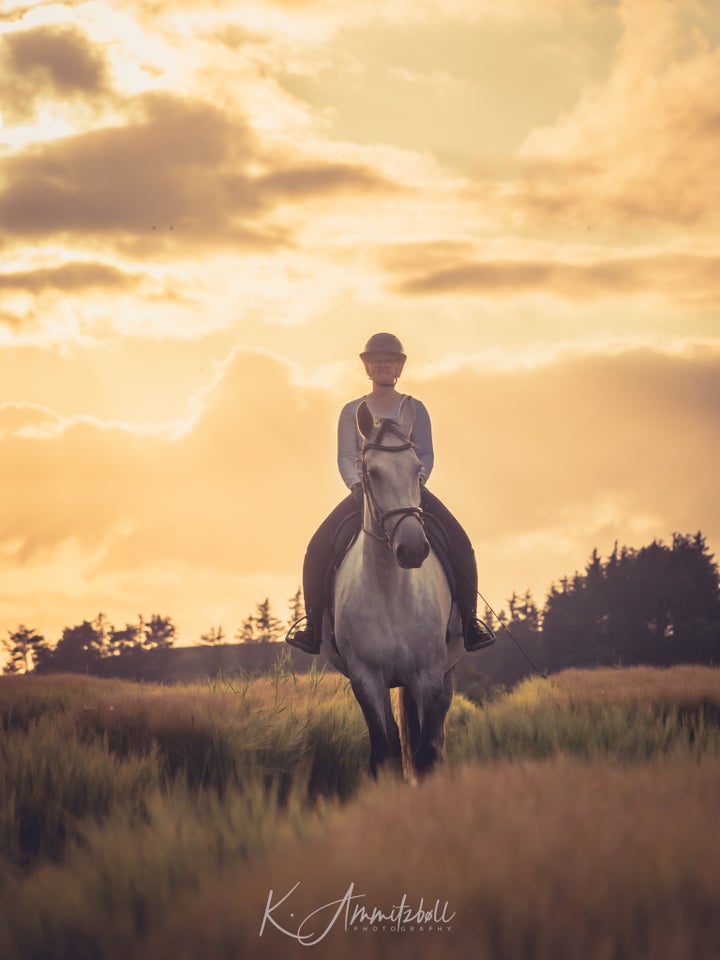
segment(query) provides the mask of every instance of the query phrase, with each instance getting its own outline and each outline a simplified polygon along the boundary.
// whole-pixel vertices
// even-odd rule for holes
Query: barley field
[[[367,740],[361,714],[344,679],[315,673],[296,677],[280,664],[272,674],[177,688],[73,676],[0,677],[0,957],[4,960],[184,960],[313,956],[432,958],[448,955],[486,960],[711,960],[720,956],[720,852],[720,669],[696,667],[569,670],[545,680],[533,679],[480,705],[457,695],[451,711],[445,765],[416,788],[388,777],[372,783],[366,774]]]

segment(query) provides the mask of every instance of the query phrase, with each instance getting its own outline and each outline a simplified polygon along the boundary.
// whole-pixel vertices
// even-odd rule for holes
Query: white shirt
[[[379,412],[374,409],[369,395],[348,402],[341,410],[338,425],[338,467],[343,480],[349,488],[362,479],[360,463],[363,438],[358,429],[356,417],[358,407],[364,400],[375,418],[398,421],[400,406],[405,396],[400,394],[397,404],[392,410]],[[429,415],[423,403],[415,398],[409,398],[415,408],[415,417],[411,438],[416,448],[416,453],[422,465],[420,474],[425,482],[431,473],[434,461],[431,425]]]

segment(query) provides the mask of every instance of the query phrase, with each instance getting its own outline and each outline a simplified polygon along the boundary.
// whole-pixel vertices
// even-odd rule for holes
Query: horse
[[[348,679],[366,721],[370,739],[370,771],[376,778],[381,767],[393,768],[410,780],[429,773],[443,757],[445,720],[454,694],[453,668],[464,652],[461,622],[441,560],[429,545],[421,506],[420,463],[411,440],[415,409],[408,398],[402,403],[398,420],[375,419],[364,400],[357,410],[357,425],[362,437],[363,527],[337,568],[323,620],[322,648],[326,658]],[[393,713],[390,691],[396,688],[397,720]]]

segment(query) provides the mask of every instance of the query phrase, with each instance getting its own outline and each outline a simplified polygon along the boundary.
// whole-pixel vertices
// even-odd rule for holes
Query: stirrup
[[[301,618],[293,623],[285,637],[285,642],[294,647],[308,654],[315,655],[320,652],[321,643],[318,643],[316,635],[314,631],[308,628],[304,629],[297,629],[298,625],[304,620],[308,620],[307,616]]]
[[[492,629],[485,623],[475,616],[468,624],[464,634],[465,649],[470,652],[485,648],[495,643],[496,637]]]

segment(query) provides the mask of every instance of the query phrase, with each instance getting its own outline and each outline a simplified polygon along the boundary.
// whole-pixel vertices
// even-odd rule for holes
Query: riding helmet
[[[407,358],[400,340],[392,334],[386,333],[377,333],[370,337],[365,347],[364,351],[360,354],[360,358],[365,362],[372,354],[381,353],[395,354],[404,363]]]

